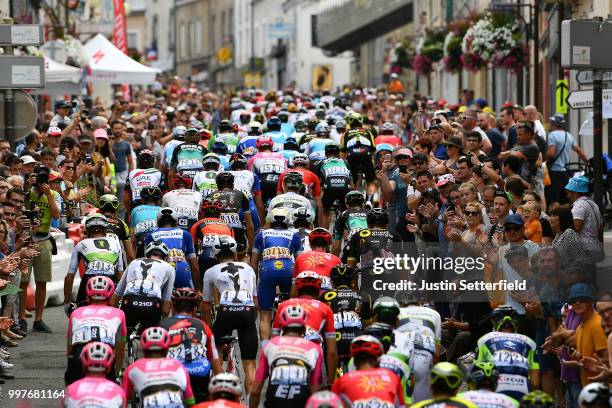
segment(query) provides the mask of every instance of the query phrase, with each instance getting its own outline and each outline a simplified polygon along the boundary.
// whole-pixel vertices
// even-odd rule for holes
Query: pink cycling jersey
[[[183,407],[185,402],[189,401],[193,403],[194,397],[188,372],[178,360],[167,358],[141,358],[129,366],[125,372],[122,383],[122,387],[128,399],[134,391],[139,395],[142,408],[173,408]]]
[[[269,373],[271,385],[287,384],[306,385],[310,384],[315,385],[321,384],[322,380],[322,367],[323,355],[321,346],[317,344],[299,337],[278,336],[271,339],[266,345],[261,353],[256,373],[256,380],[264,382]]]
[[[85,344],[92,341],[98,341],[115,347],[116,335],[127,336],[125,313],[121,310],[110,306],[102,305],[90,305],[88,306],[80,307],[73,311],[70,317],[68,327],[68,338],[71,345]]]
[[[92,377],[87,377],[73,383],[66,388],[66,395],[64,400],[62,406],[66,408],[126,408],[126,403],[125,392],[120,386],[104,378]]]

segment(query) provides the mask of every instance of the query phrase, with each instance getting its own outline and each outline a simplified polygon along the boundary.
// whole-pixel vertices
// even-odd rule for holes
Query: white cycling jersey
[[[253,173],[247,170],[240,170],[236,171],[230,171],[234,176],[234,188],[241,191],[250,199],[252,198],[254,193],[253,189],[255,182]]]
[[[202,200],[202,194],[198,191],[187,189],[171,190],[163,196],[162,203],[162,207],[172,207],[178,216],[177,226],[181,228],[188,228],[197,221]]]
[[[115,295],[120,297],[133,295],[159,299],[166,301],[171,300],[172,291],[174,286],[175,276],[175,268],[165,261],[146,258],[140,258],[132,261],[123,275],[115,290]]]
[[[123,252],[121,244],[116,235],[97,238],[88,238],[81,241],[74,247],[68,270],[68,274],[74,274],[78,271],[81,260],[85,265],[85,270],[84,274],[92,276],[97,275],[103,275],[113,277],[117,271],[123,271],[124,267],[123,260]]]
[[[214,266],[206,271],[204,276],[203,293],[203,300],[206,302],[212,302],[213,298],[213,288],[216,288],[220,295],[219,300],[221,306],[238,307],[250,306],[254,308],[254,300],[257,296],[257,290],[256,275],[252,267],[243,262],[225,262]]]
[[[288,192],[283,194],[273,197],[268,206],[267,216],[268,220],[271,220],[271,213],[274,208],[287,208],[289,211],[289,219],[291,220],[293,218],[291,216],[293,211],[300,208],[307,208],[314,220],[314,213],[311,202],[305,197],[298,194],[294,192]],[[292,220],[289,225],[292,226]]]
[[[198,191],[202,194],[202,197],[205,197],[217,189],[216,178],[218,171],[204,170],[196,174],[193,181],[192,189]]]
[[[464,392],[459,394],[458,397],[473,402],[477,407],[498,408],[515,408],[519,406],[519,403],[515,400],[503,394],[486,390],[475,390]]]
[[[128,176],[128,183],[130,187],[131,192],[133,201],[140,199],[140,191],[145,187],[159,187],[161,183],[162,179],[162,173],[158,170],[154,168],[149,168],[147,169],[135,169],[130,172]]]

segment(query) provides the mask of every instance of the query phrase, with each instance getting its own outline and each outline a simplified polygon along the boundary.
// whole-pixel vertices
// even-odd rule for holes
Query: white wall
[[[173,65],[173,50],[169,49],[172,43],[173,34],[172,15],[171,11],[173,2],[169,0],[159,0],[155,1],[147,1],[147,5],[145,11],[145,30],[143,43],[145,51],[152,45],[153,33],[153,24],[154,16],[157,15],[158,26],[157,31],[157,49],[158,53],[157,60],[151,63],[151,66],[164,70],[172,69]]]

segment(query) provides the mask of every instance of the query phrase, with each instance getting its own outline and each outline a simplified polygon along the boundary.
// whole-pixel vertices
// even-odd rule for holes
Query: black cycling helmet
[[[221,165],[221,161],[218,156],[217,156],[213,154],[209,154],[204,157],[203,162],[202,161],[204,170],[211,171],[218,171]]]
[[[468,384],[471,388],[478,389],[487,382],[487,388],[495,390],[498,378],[498,372],[495,367],[494,363],[490,361],[475,361],[467,380]]]
[[[141,198],[143,202],[147,203],[148,202],[155,202],[159,201],[162,197],[162,192],[160,188],[155,186],[146,186],[148,187],[143,187],[140,191],[140,198]]]
[[[221,141],[215,141],[212,146],[211,148],[212,152],[221,155],[227,155],[229,149],[226,143],[225,143]]]
[[[344,286],[348,286],[350,287],[353,283],[356,276],[356,270],[349,265],[340,264],[333,267],[330,274],[330,278],[332,282],[334,287]]]
[[[294,138],[290,137],[286,139],[283,146],[284,150],[290,150],[297,151],[299,150],[299,146],[297,140]]]
[[[153,167],[155,163],[155,160],[154,155],[152,151],[148,149],[145,149],[140,151],[137,157],[137,164],[139,169],[145,169]]]
[[[325,155],[332,155],[339,156],[340,152],[340,148],[337,144],[333,143],[329,144],[328,143],[325,147]]]
[[[215,180],[218,189],[221,190],[225,188],[233,188],[234,184],[234,175],[230,172],[225,171],[218,173]]]
[[[248,161],[244,155],[237,153],[233,153],[230,159],[231,170],[246,170],[248,166]]]
[[[291,171],[287,173],[286,173],[284,177],[284,183],[287,188],[292,189],[299,189],[303,184],[303,177],[302,173],[295,171]]]
[[[269,131],[280,131],[281,129],[282,123],[280,119],[276,116],[273,116],[268,120],[266,124],[268,132]]]
[[[361,192],[357,191],[349,191],[345,197],[345,204],[349,207],[354,207],[361,206],[364,204],[365,200],[364,196]]]
[[[246,125],[250,123],[251,121],[251,117],[250,113],[246,112],[244,112],[240,114],[239,118],[240,122],[242,125]]]
[[[392,327],[388,324],[380,322],[375,322],[366,328],[362,334],[371,335],[377,338],[383,345],[385,353],[389,351],[390,347],[395,343],[394,331]]]
[[[368,226],[372,226],[385,227],[387,226],[389,221],[387,213],[385,209],[381,208],[373,208],[367,215],[367,222]]]
[[[518,314],[516,310],[512,306],[508,305],[502,305],[494,309],[491,316],[494,321],[494,330],[499,331],[504,327],[511,326],[515,332],[518,326],[516,318]]]
[[[232,125],[230,121],[226,119],[220,121],[218,127],[218,133],[228,133],[232,131]]]

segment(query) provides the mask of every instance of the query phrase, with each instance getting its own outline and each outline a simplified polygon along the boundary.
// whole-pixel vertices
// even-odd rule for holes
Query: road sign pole
[[[5,89],[5,112],[6,134],[6,140],[10,143],[11,151],[15,151],[15,100],[14,91],[11,89]],[[4,47],[4,55],[14,55],[14,49],[12,46]],[[4,24],[13,24],[13,18],[6,18],[2,20]]]
[[[602,112],[603,72],[600,70],[593,70],[593,106],[594,110],[593,123],[594,153],[594,177],[593,181],[594,191],[594,198],[595,202],[599,207],[601,212],[604,210],[603,203],[603,183],[600,181],[603,180],[602,158],[603,152],[603,142],[602,125],[603,117]]]

